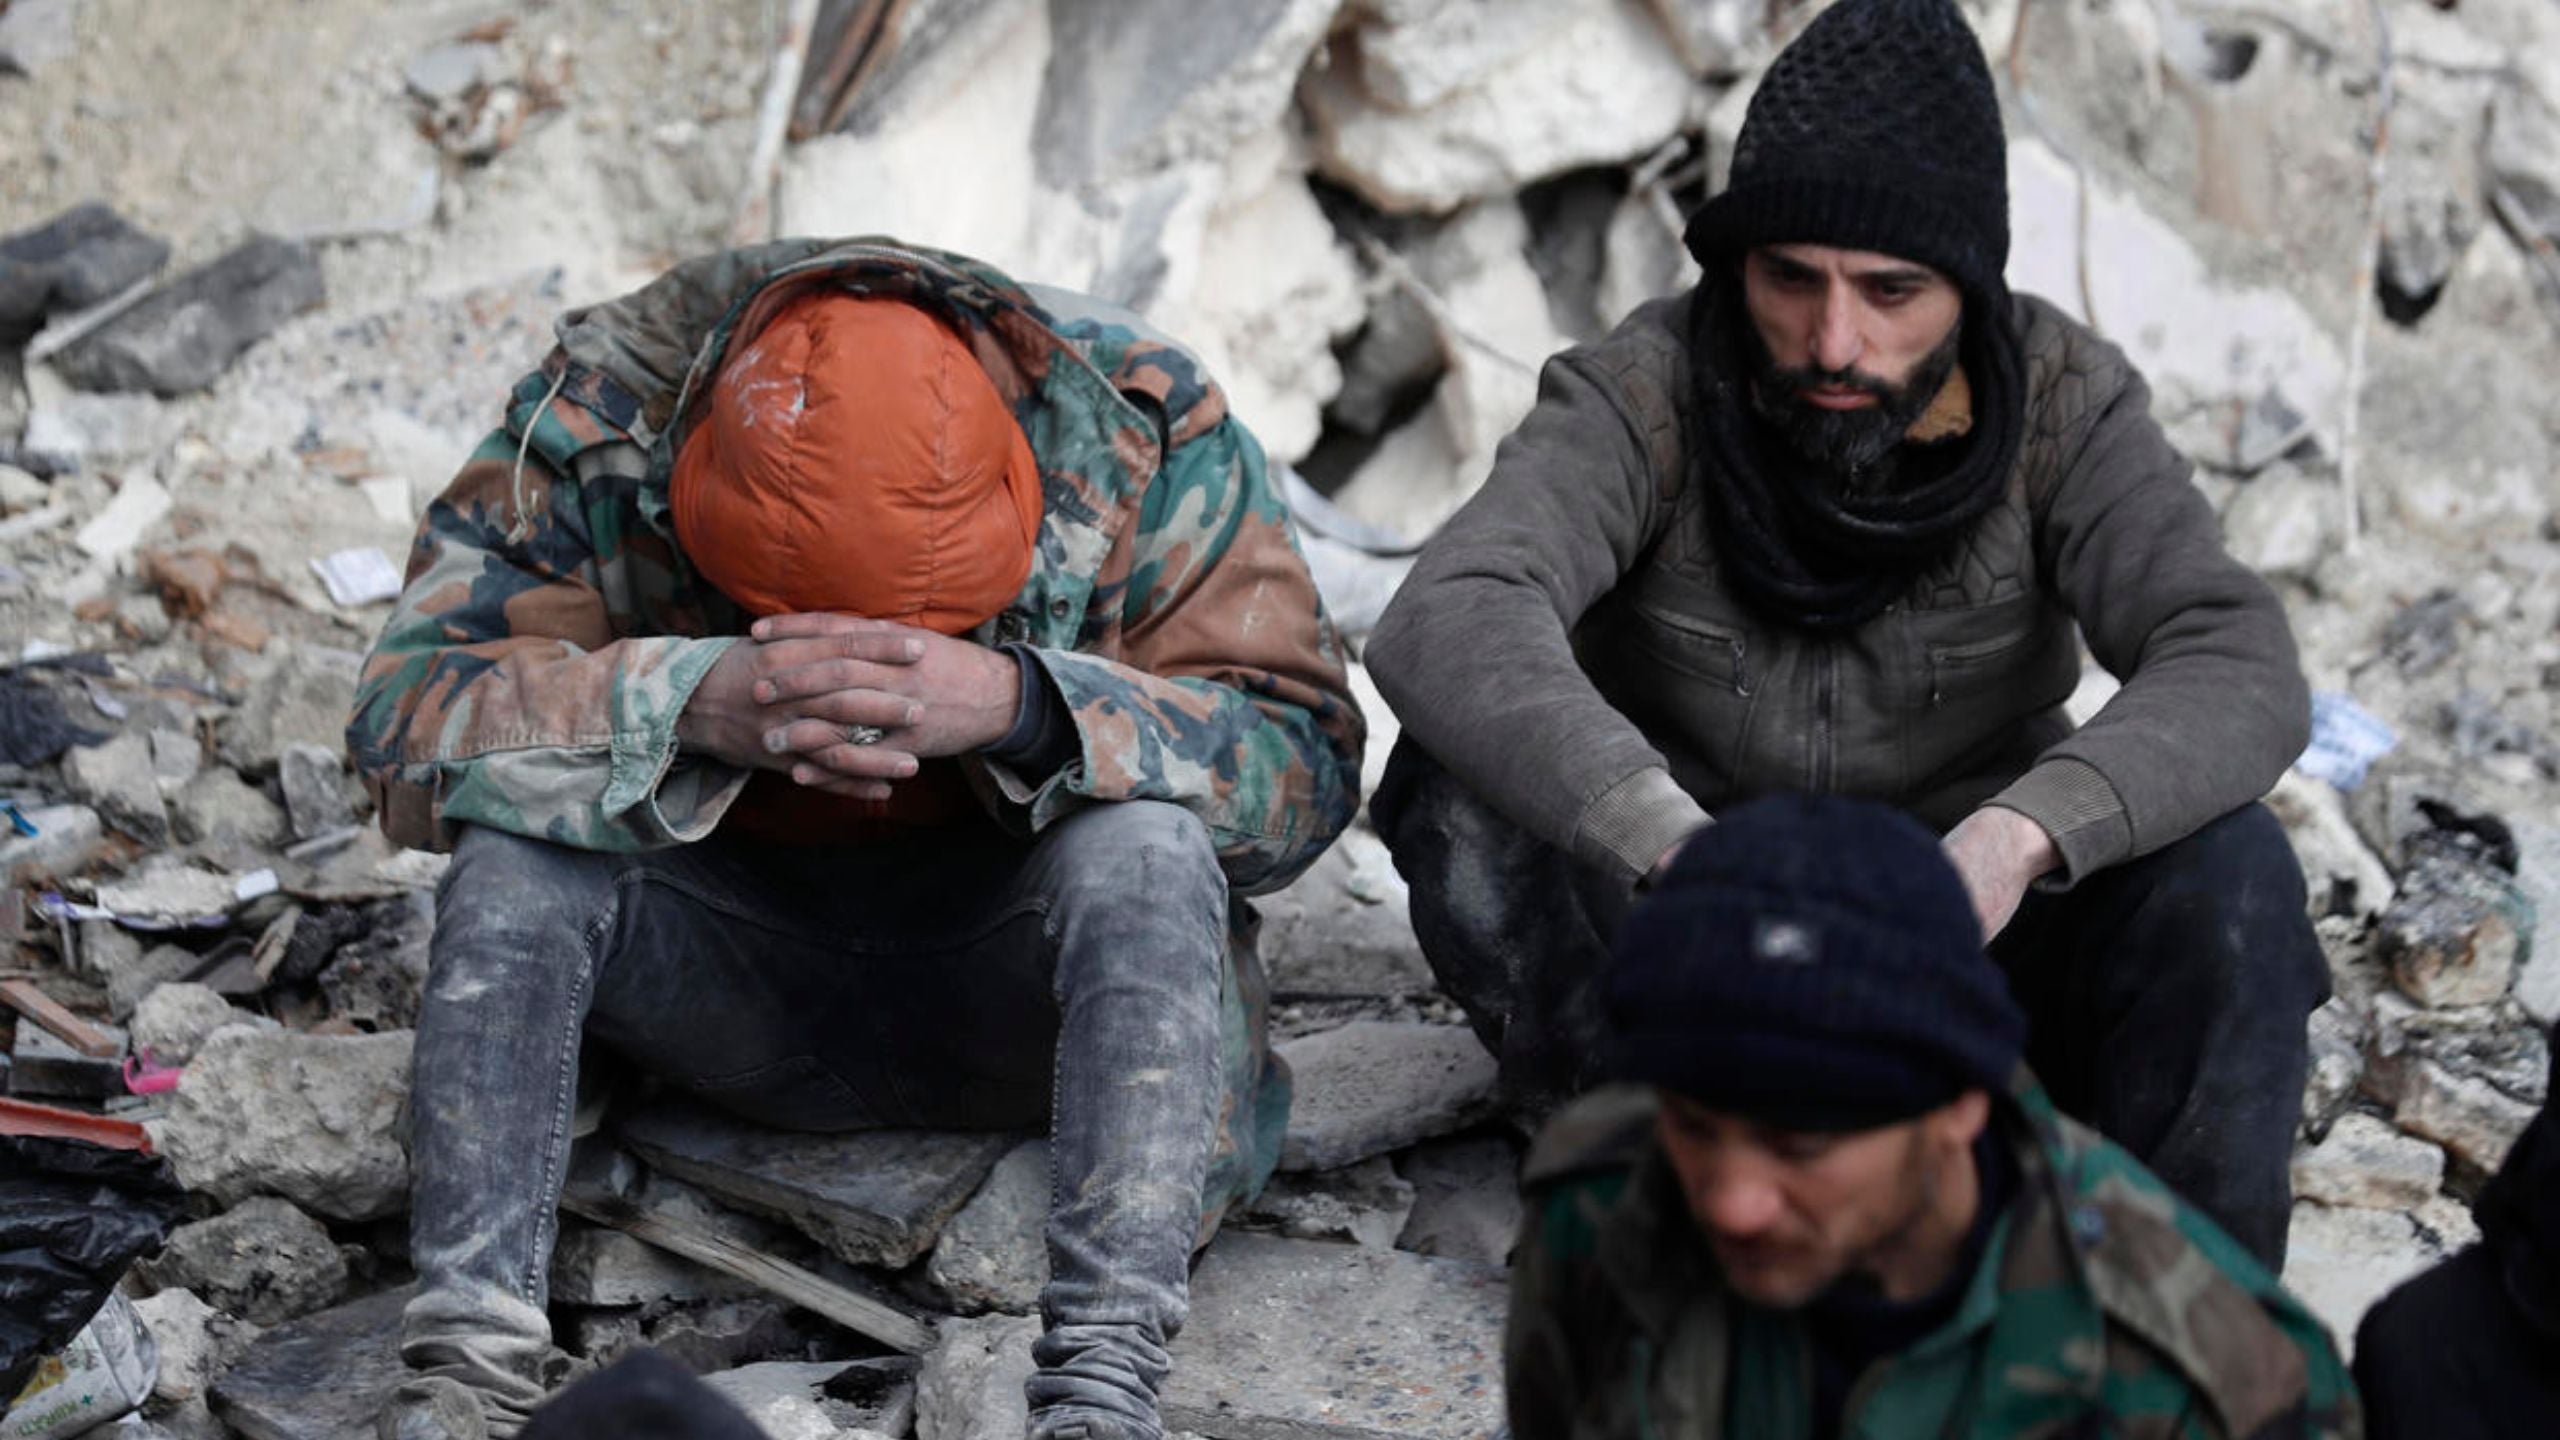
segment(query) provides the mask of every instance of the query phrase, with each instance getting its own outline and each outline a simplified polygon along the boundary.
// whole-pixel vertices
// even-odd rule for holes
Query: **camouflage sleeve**
[[[1365,723],[1348,689],[1341,640],[1324,611],[1257,441],[1231,418],[1176,446],[1143,498],[1129,583],[1116,600],[1098,591],[1094,604],[1117,603],[1123,647],[1118,661],[1062,647],[1038,651],[1077,729],[1078,756],[1035,792],[1014,795],[1036,829],[1083,801],[1150,799],[1181,804],[1207,822],[1229,880],[1240,894],[1258,894],[1284,885],[1311,863],[1347,824],[1357,806]]]
[[[515,443],[501,430],[483,443],[421,520],[401,596],[363,667],[347,737],[350,755],[374,798],[385,834],[403,845],[448,849],[458,824],[481,824],[592,850],[639,850],[696,839],[708,831],[744,783],[744,772],[677,755],[674,720],[729,639],[618,635],[601,583],[593,526],[576,486],[528,455],[517,482]]]

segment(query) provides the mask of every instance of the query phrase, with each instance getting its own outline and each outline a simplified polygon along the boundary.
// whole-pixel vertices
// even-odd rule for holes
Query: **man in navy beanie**
[[[1685,847],[1622,929],[1604,997],[1616,1080],[1556,1115],[1531,1152],[1505,1351],[1513,1437],[1645,1436],[1649,1440],[1807,1440],[1838,1435],[2356,1437],[2363,1432],[2353,1389],[2322,1327],[2240,1246],[2120,1149],[2057,1113],[2019,1057],[2027,1022],[1983,950],[1972,900],[1934,835],[1905,816],[1868,802],[1783,796],[1743,805]]]
[[[1935,831],[2032,1022],[2028,1050],[2062,1107],[2124,1145],[2275,1267],[2291,1211],[2287,1166],[2308,1059],[2306,1020],[2329,988],[2295,857],[2260,798],[2307,743],[2309,698],[2281,603],[2223,548],[2216,517],[2152,415],[2147,386],[2118,349],[2043,301],[2008,290],[2007,149],[1996,86],[1979,42],[1952,0],[1839,0],[1781,52],[1753,93],[1726,184],[1685,229],[1703,279],[1547,365],[1537,406],[1501,448],[1486,486],[1427,545],[1369,643],[1366,661],[1404,729],[1370,810],[1411,888],[1414,927],[1436,975],[1502,1063],[1508,1093],[1533,1114],[1590,1084],[1601,1072],[1599,975],[1629,897],[1729,806],[1785,789],[1859,796],[1895,805]],[[2122,686],[2084,725],[2066,716],[2085,648]]]

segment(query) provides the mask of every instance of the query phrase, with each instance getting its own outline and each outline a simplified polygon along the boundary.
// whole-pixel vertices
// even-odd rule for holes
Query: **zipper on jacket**
[[[1810,790],[1817,794],[1831,794],[1834,771],[1834,715],[1837,687],[1837,652],[1834,642],[1824,641],[1817,645],[1816,690],[1811,765]]]
[[[1665,627],[1704,643],[1725,648],[1732,657],[1732,685],[1738,695],[1748,697],[1751,691],[1747,662],[1747,649],[1742,633],[1685,615],[1659,604],[1639,600],[1634,607],[1639,613]]]

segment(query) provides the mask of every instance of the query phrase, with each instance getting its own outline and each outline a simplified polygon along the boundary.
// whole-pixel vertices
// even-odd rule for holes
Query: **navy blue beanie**
[[[1900,812],[1865,801],[1789,795],[1740,806],[1694,836],[1621,929],[1605,994],[1616,1074],[1623,1079],[1661,1086],[1709,1107],[1787,1129],[1838,1132],[1896,1123],[1944,1105],[1968,1089],[2004,1090],[2020,1058],[2027,1021],[1986,953],[1968,892],[1933,834]]]

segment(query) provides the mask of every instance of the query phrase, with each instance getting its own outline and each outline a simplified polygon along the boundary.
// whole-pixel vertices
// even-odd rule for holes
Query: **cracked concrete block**
[[[1230,1232],[1215,1240],[1193,1274],[1190,1321],[1173,1347],[1173,1368],[1161,1400],[1167,1428],[1241,1440],[1459,1440],[1503,1432],[1501,1329],[1509,1292],[1502,1269],[1409,1254]]]
[[[252,683],[236,710],[222,722],[220,750],[225,760],[244,774],[261,775],[276,767],[286,747],[306,743],[326,749],[341,747],[361,658],[349,652],[312,646],[290,648],[270,669]]]
[[[1044,1236],[1050,1197],[1049,1146],[1045,1139],[1021,1142],[999,1162],[977,1192],[943,1229],[928,1262],[928,1276],[964,1315],[994,1311],[1026,1315],[1036,1309],[1040,1289],[1049,1278]]]
[[[1496,1063],[1466,1027],[1400,1022],[1361,1021],[1283,1043],[1276,1048],[1290,1066],[1296,1091],[1280,1166],[1290,1170],[1329,1169],[1462,1129],[1494,1113]]]
[[[177,839],[188,844],[234,841],[262,847],[280,845],[289,837],[285,813],[258,788],[249,784],[228,768],[207,769],[186,783],[169,802],[170,816]]]
[[[784,1220],[850,1263],[902,1268],[929,1250],[945,1224],[971,1196],[1015,1139],[1007,1135],[895,1131],[818,1135],[768,1129],[735,1119],[699,1103],[669,1098],[621,1121],[622,1138],[649,1164],[743,1209]]]
[[[393,1215],[405,1205],[409,1180],[403,1121],[413,1037],[410,1033],[329,1037],[234,1026],[208,1038],[174,1093],[167,1114],[149,1124],[157,1148],[169,1158],[183,1184],[233,1204],[259,1193],[278,1194],[318,1214],[354,1221]]]
[[[268,1330],[211,1388],[212,1413],[250,1440],[362,1440],[373,1435],[376,1418],[389,1388],[411,1374],[397,1354],[399,1312],[416,1291],[412,1285],[381,1293]]]
[[[1388,1158],[1380,1154],[1339,1170],[1277,1174],[1248,1208],[1245,1215],[1294,1239],[1341,1240],[1377,1249],[1392,1248],[1415,1206],[1415,1188],[1398,1175]]]
[[[171,834],[170,818],[157,781],[148,736],[127,732],[98,745],[73,748],[62,756],[63,779],[75,798],[91,806],[112,826],[155,848],[168,844]]]
[[[334,1240],[318,1222],[285,1200],[262,1196],[249,1198],[223,1214],[177,1228],[159,1255],[135,1265],[136,1276],[145,1284],[161,1289],[186,1289],[228,1312],[262,1326],[276,1325],[334,1304],[347,1290],[348,1267]]]
[[[1025,1433],[1029,1406],[1023,1388],[1034,1367],[1030,1347],[1043,1331],[1037,1317],[997,1316],[945,1320],[938,1326],[939,1342],[925,1358],[917,1380],[916,1417],[918,1440],[1014,1440]]]

